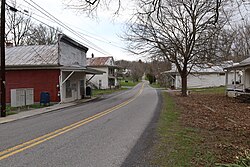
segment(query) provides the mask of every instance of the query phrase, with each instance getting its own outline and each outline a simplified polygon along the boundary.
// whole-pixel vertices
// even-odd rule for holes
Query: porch
[[[225,67],[226,76],[225,80],[226,79],[225,83],[226,87],[226,95],[230,97],[247,96],[249,96],[250,98],[250,66],[244,65],[239,65],[241,64],[233,66],[226,68]],[[233,71],[233,75],[230,79],[229,73],[232,73]]]
[[[94,76],[94,75],[103,74],[104,72],[97,70],[89,68],[83,67],[64,67],[62,68],[61,69],[61,73],[59,77],[59,83],[60,91],[59,95],[61,100],[60,101],[61,103],[65,102],[69,102],[77,100],[84,99],[86,96],[86,82],[89,82],[86,79],[86,74],[90,74]]]

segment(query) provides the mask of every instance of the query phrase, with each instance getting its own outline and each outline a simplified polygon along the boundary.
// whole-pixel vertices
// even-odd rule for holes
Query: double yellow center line
[[[102,117],[118,109],[127,105],[136,99],[142,92],[144,87],[144,82],[141,87],[139,92],[134,96],[130,99],[122,103],[111,108],[101,112],[97,114],[80,121],[77,122],[70,125],[56,130],[52,132],[39,137],[21,144],[15,146],[11,148],[4,150],[0,152],[0,160],[2,160],[18,153],[47,141],[63,134],[77,128],[86,124]]]

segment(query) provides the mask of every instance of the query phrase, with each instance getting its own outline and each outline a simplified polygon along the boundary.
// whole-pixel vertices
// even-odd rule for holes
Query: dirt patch
[[[242,103],[232,98],[227,97],[222,94],[205,94],[192,92],[188,97],[181,97],[179,93],[171,93],[171,95],[174,99],[176,103],[181,109],[181,123],[186,127],[193,127],[199,129],[199,132],[203,139],[201,145],[204,149],[208,150],[213,153],[216,157],[216,161],[220,163],[230,163],[235,161],[236,157],[240,155],[245,150],[250,149],[250,103]]]

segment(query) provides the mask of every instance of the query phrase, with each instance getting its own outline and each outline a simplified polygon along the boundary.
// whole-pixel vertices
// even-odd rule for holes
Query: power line
[[[80,34],[95,40],[100,42],[105,43],[112,46],[116,47],[120,49],[126,50],[126,49],[118,45],[120,44],[116,43],[118,44],[114,44],[115,42],[110,41],[102,37],[98,38],[91,35],[88,35],[90,34],[94,34],[92,35],[98,36],[98,35],[91,33],[85,30],[83,30],[77,27],[73,26],[69,24],[68,25],[64,23],[63,23],[59,20],[57,21],[59,21],[64,25],[69,28],[73,31],[78,34]],[[66,29],[65,27],[61,25],[53,19],[47,15],[46,15],[43,13],[38,9],[32,5],[28,2],[24,0],[27,4],[31,6],[37,10],[41,13],[45,15],[47,17],[44,17],[34,12],[30,13],[33,15],[35,15],[41,18],[50,22],[55,23],[55,22]],[[37,21],[38,21],[50,27],[51,28],[55,28],[38,19],[33,16],[30,15],[30,17],[31,17]],[[88,34],[84,33],[79,31],[76,31],[69,27],[74,27],[82,31],[84,31],[88,33],[90,33]],[[108,53],[101,48],[99,48],[99,53],[101,49],[103,51],[100,53],[106,54]],[[93,44],[94,45],[98,48],[98,46],[94,44],[85,38],[83,37],[85,40],[86,41]],[[22,6],[26,8],[30,8],[22,4],[17,5],[20,6]],[[53,15],[49,14],[56,19]],[[23,10],[26,11],[28,10]],[[105,52],[106,52],[107,53],[103,53]],[[47,12],[46,10],[45,12]],[[74,35],[76,35],[75,33]]]
[[[31,6],[38,11],[44,15],[49,18],[53,21],[67,30],[78,37],[79,38],[85,41],[86,42],[87,42],[94,46],[94,47],[91,46],[87,44],[84,45],[86,45],[90,48],[92,48],[92,49],[105,54],[110,54],[104,50],[91,42],[91,41],[88,40],[80,34],[73,30],[73,29],[66,25],[54,16],[48,12],[40,6],[34,2],[35,1],[30,0],[31,2],[31,3],[26,0],[23,1],[27,3],[27,4]],[[31,4],[32,3],[34,4]]]
[[[105,43],[118,48],[125,50],[126,49],[120,46],[119,47],[117,42],[117,44],[113,44],[116,42],[109,41],[102,37],[100,37],[98,38],[88,34],[84,33],[83,32],[74,30],[75,32],[83,35],[90,38],[100,42]],[[48,20],[46,21],[51,21],[51,20],[47,18],[42,16],[35,13],[31,13],[37,16],[42,18],[43,19]],[[73,27],[73,25],[68,25],[70,24],[66,25],[69,26]],[[80,30],[81,30],[83,29],[80,29],[76,27],[74,27]],[[90,32],[83,30],[83,31],[90,33]],[[94,33],[93,35],[95,35]]]
[[[68,26],[73,27],[79,30],[77,32],[90,37],[91,38],[97,40],[101,42],[104,42],[110,44],[110,43],[114,43],[118,44],[119,43],[109,40],[108,40],[105,38],[99,35],[97,35],[93,33],[83,29],[70,24],[66,23]],[[120,47],[116,45],[116,47],[122,48]],[[88,35],[91,34],[93,35]],[[87,33],[89,34],[86,34]]]
[[[48,27],[58,31],[58,32],[63,33],[63,32],[57,29],[56,29],[48,24],[30,15],[29,15],[26,13],[22,11],[18,10],[14,8],[16,10],[14,11],[19,12],[37,21],[47,26]],[[84,43],[83,43],[80,41],[73,38],[71,38],[78,42],[84,45],[86,45],[86,46],[95,50],[98,51],[98,52],[106,55],[107,53],[96,49],[92,47],[87,45]],[[9,6],[11,5],[5,4],[10,8],[6,10],[9,10],[13,9],[13,7]]]

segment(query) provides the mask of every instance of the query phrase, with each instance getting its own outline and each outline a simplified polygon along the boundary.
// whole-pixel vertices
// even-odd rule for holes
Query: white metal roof
[[[27,46],[7,47],[6,50],[6,59],[5,57],[6,66],[22,66],[37,65],[41,66],[46,65],[46,66],[51,65],[58,65],[58,45],[56,44],[54,45],[37,45]]]
[[[232,62],[228,63],[227,65],[227,63],[219,65],[208,65],[204,64],[204,65],[200,67],[198,66],[193,66],[191,72],[189,73],[207,73],[205,74],[210,73],[224,73],[224,68],[228,66],[230,66],[228,65]],[[162,72],[165,73],[178,73],[177,69],[175,65],[172,65],[172,69],[168,71]]]
[[[250,57],[240,62],[240,64],[250,64]]]

